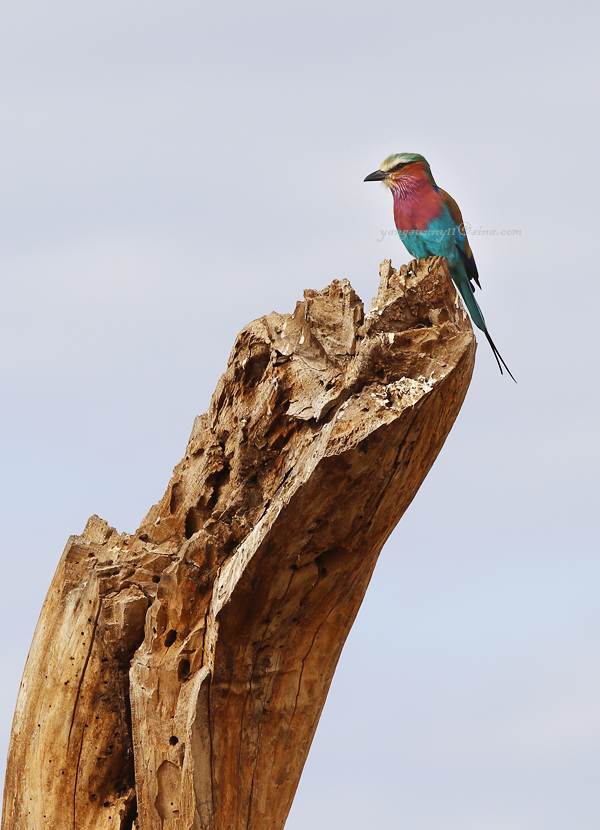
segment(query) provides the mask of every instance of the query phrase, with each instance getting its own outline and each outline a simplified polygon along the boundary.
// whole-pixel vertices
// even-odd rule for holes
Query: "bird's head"
[[[429,164],[422,155],[413,153],[401,153],[388,156],[381,165],[380,169],[367,176],[363,181],[381,181],[392,190],[395,184],[403,179],[425,175],[435,187],[435,182],[433,178]]]

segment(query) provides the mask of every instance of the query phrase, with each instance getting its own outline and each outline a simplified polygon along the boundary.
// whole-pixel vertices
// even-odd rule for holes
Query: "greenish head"
[[[400,176],[408,174],[410,172],[407,168],[412,165],[420,165],[417,169],[424,170],[433,185],[435,186],[435,182],[433,178],[429,164],[422,155],[414,153],[400,153],[388,156],[381,165],[380,170],[376,171],[366,178],[365,181],[383,181],[386,183]]]

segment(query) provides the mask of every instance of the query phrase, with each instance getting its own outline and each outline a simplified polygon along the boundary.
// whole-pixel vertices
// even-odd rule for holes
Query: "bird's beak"
[[[365,182],[374,181],[383,181],[388,175],[388,173],[381,170],[377,170],[367,176],[364,180]]]

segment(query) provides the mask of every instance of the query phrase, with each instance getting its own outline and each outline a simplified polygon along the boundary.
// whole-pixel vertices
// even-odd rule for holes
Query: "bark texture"
[[[442,259],[430,258],[393,270],[388,260],[380,266],[381,286],[368,316],[348,280],[334,281],[322,291],[307,291],[292,315],[269,314],[242,329],[206,414],[196,418],[188,446],[160,502],[152,508],[134,535],[120,534],[94,515],[81,536],[70,537],[45,601],[25,669],[13,725],[4,797],[3,830],[128,830],[279,830],[285,822],[344,641],[357,613],[382,546],[414,496],[440,450],[462,404],[473,370],[475,345],[471,326]]]

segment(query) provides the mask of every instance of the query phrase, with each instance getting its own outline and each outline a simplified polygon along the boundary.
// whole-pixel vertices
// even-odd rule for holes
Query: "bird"
[[[391,190],[393,197],[394,219],[399,236],[411,256],[418,259],[433,256],[445,257],[452,279],[464,301],[473,322],[485,335],[491,347],[501,373],[505,369],[512,379],[516,381],[492,340],[479,305],[474,295],[475,287],[481,288],[479,276],[460,210],[454,199],[436,184],[429,163],[422,155],[414,153],[401,153],[388,156],[377,170],[366,177],[364,182],[381,181]]]

